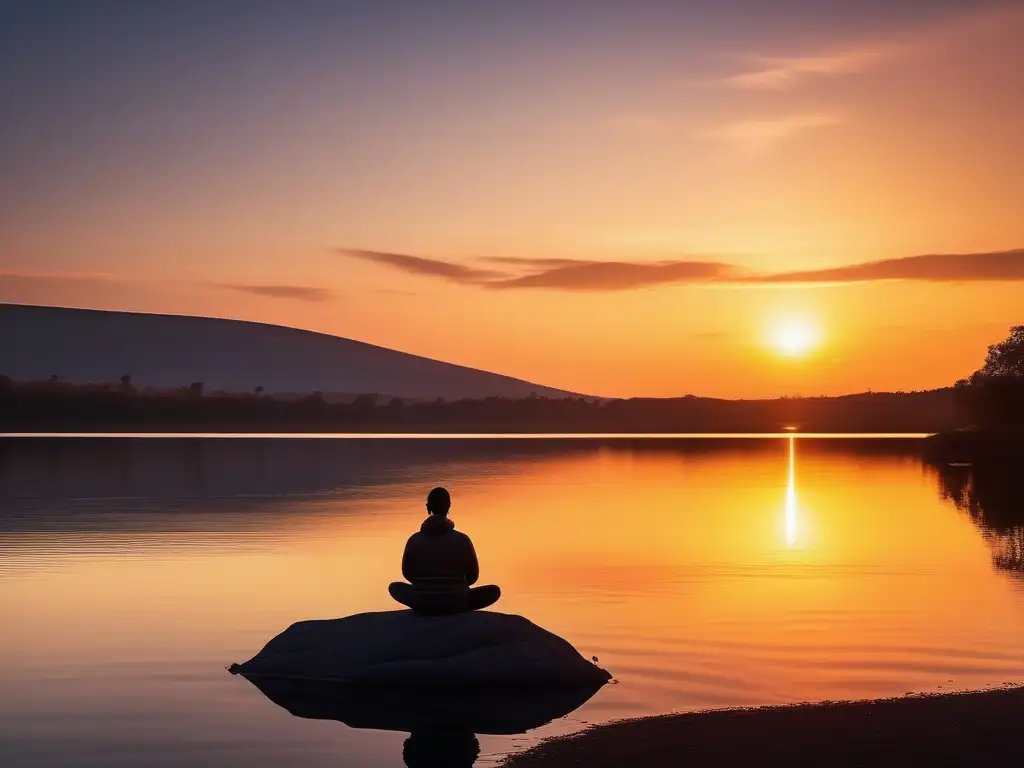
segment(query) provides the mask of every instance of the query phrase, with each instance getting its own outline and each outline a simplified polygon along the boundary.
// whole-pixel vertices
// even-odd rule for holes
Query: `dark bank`
[[[1024,689],[842,703],[811,704],[787,707],[671,715],[602,726],[572,737],[547,742],[503,762],[505,768],[561,768],[583,765],[593,768],[634,768],[638,766],[686,765],[698,768],[736,768],[754,765],[775,768],[798,765],[827,766],[831,768],[906,768],[910,766],[1003,766],[1020,762],[1020,734],[1024,729]]]

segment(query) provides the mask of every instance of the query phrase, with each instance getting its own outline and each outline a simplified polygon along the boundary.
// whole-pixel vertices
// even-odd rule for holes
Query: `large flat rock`
[[[274,638],[251,660],[231,666],[230,672],[251,677],[270,677],[380,685],[417,686],[599,686],[611,679],[608,673],[583,657],[570,643],[520,616],[484,611],[441,617],[421,617],[408,610],[358,614],[346,618],[297,622]]]

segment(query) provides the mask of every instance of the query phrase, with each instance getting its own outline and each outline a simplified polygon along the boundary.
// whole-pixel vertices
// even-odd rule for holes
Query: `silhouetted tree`
[[[1024,426],[1024,325],[1012,327],[1007,338],[989,347],[984,365],[968,378],[957,382],[955,389],[958,403],[969,415],[976,425],[990,427]]]
[[[357,409],[368,409],[376,407],[376,394],[361,394],[356,397],[352,404],[353,407]]]
[[[200,398],[203,396],[204,386],[204,382],[193,382],[188,386],[187,394],[192,397]]]
[[[990,378],[997,377],[1007,377],[1019,379],[1024,379],[1024,325],[1011,327],[1009,336],[1002,341],[989,347],[984,366],[974,374]]]
[[[120,378],[120,390],[124,393],[128,393],[133,391],[130,374],[125,373]]]
[[[257,385],[253,390],[253,394],[258,398],[261,396],[264,391],[264,389],[261,385]]]

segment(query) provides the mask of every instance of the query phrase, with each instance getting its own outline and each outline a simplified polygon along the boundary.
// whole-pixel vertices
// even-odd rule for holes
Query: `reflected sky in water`
[[[504,587],[498,609],[521,614],[570,640],[586,656],[596,655],[617,679],[571,715],[521,737],[479,736],[481,765],[540,737],[619,717],[711,707],[873,696],[996,685],[1024,678],[1024,594],[1011,570],[999,567],[997,545],[1016,530],[1011,519],[1000,534],[991,524],[1003,486],[926,467],[916,458],[913,440],[823,440],[784,437],[768,440],[541,440],[0,440],[0,689],[19,692],[0,700],[0,765],[247,765],[399,765],[406,735],[293,717],[223,668],[250,655],[292,621],[393,608],[385,586],[398,577],[402,545],[420,522],[426,490],[441,483],[453,491],[452,518],[475,539],[485,580]]]

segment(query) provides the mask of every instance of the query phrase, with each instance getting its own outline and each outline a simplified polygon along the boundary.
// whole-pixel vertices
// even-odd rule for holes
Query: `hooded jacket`
[[[402,571],[404,578],[415,586],[418,582],[463,579],[466,587],[475,583],[479,577],[478,559],[472,542],[466,534],[455,530],[454,523],[445,516],[431,515],[422,524],[420,530],[409,538],[404,551],[402,562]]]

